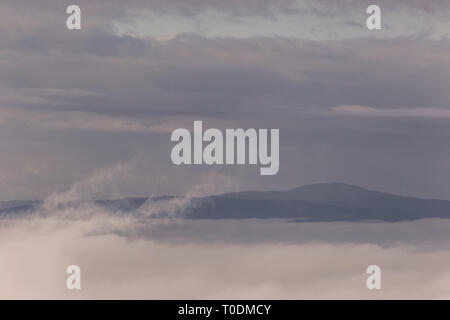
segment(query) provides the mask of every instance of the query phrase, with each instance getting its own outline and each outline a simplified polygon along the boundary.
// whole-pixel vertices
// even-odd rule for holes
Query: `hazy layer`
[[[136,220],[120,217],[107,217],[98,212],[91,217],[72,217],[56,212],[52,217],[17,221],[2,221],[0,227],[0,284],[0,298],[96,298],[166,298],[170,299],[187,298],[270,298],[274,299],[323,298],[450,298],[448,264],[450,264],[450,248],[448,244],[450,220],[426,220],[404,223],[291,223],[280,221],[184,221],[180,219],[150,220]],[[365,268],[371,264],[378,264],[382,269],[382,290],[375,292],[367,290]],[[67,291],[65,268],[72,263],[82,268],[82,291]]]

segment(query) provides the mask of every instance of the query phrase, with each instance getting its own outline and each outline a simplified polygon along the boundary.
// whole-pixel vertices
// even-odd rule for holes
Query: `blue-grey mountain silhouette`
[[[192,199],[187,206],[171,207],[172,215],[190,219],[270,219],[281,218],[299,222],[304,221],[364,221],[371,220],[392,222],[423,219],[428,218],[450,218],[450,201],[442,200],[400,196],[392,194],[368,190],[357,186],[341,183],[324,183],[308,185],[284,191],[246,191]],[[125,214],[142,215],[143,205],[149,201],[157,204],[183,198],[169,196],[165,197],[141,198],[129,198],[114,200],[96,200],[92,202],[113,214]],[[26,216],[38,212],[42,212],[43,201],[35,200],[33,201],[16,201],[0,202],[0,216],[13,218]],[[65,207],[78,206],[87,201],[75,201],[58,205],[61,209]],[[162,207],[153,217],[165,216],[166,210]]]

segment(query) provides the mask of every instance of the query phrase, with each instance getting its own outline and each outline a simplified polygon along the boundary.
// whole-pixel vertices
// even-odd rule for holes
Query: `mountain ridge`
[[[175,209],[176,216],[193,219],[264,219],[275,218],[290,219],[294,221],[361,221],[374,220],[390,222],[415,220],[429,218],[450,218],[450,200],[426,199],[401,196],[383,192],[371,190],[345,183],[334,182],[332,183],[319,183],[306,185],[283,191],[245,191],[204,197],[192,198],[188,206]],[[172,196],[154,197],[127,198],[112,200],[92,200],[95,204],[102,207],[115,214],[142,214],[144,202],[152,201],[160,207],[163,202],[184,198]],[[43,206],[44,201],[11,201],[9,202],[0,202],[0,216],[17,217],[33,213]],[[73,207],[89,201],[75,201],[71,203],[64,203],[61,207]]]

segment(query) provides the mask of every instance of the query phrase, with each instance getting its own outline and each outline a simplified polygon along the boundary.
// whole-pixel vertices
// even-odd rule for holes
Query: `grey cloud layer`
[[[305,11],[296,11],[294,1],[130,1],[126,7],[119,1],[80,1],[83,11],[83,30],[70,33],[64,26],[66,2],[38,1],[4,1],[0,6],[0,27],[3,31],[0,40],[0,158],[0,198],[5,199],[43,196],[56,189],[69,187],[74,181],[81,180],[100,167],[113,165],[143,154],[149,160],[123,181],[142,178],[127,194],[149,195],[159,188],[155,181],[177,181],[176,185],[164,187],[165,193],[180,193],[189,188],[189,178],[179,182],[180,170],[170,170],[168,133],[175,127],[191,127],[193,119],[204,119],[207,126],[226,127],[281,127],[281,173],[269,181],[255,178],[252,171],[239,168],[184,168],[191,179],[204,171],[214,174],[229,174],[243,178],[243,188],[284,188],[319,181],[339,180],[393,192],[438,197],[450,197],[450,177],[445,159],[449,156],[447,118],[435,120],[450,107],[450,93],[447,87],[450,80],[449,39],[433,40],[422,34],[401,38],[366,37],[316,41],[278,36],[237,38],[229,37],[207,37],[192,33],[165,40],[118,34],[113,22],[122,21],[132,24],[137,10],[147,8],[157,14],[192,16],[212,10],[235,16],[263,16],[268,20],[279,19],[274,13],[313,17],[331,14],[337,19],[344,20],[357,1],[343,1],[339,7],[335,1],[304,2]],[[396,1],[379,3],[401,13],[425,12],[440,21],[441,12],[448,9],[448,3],[441,1]]]
[[[116,35],[108,24],[95,25],[95,21],[102,18],[111,19],[106,13],[115,8],[123,14],[126,10],[119,2],[87,4],[85,21],[89,24],[80,32],[68,32],[60,22],[64,17],[56,14],[64,6],[47,0],[39,8],[20,2],[3,3],[1,18],[10,32],[4,33],[1,46],[0,67],[2,88],[13,89],[7,97],[16,96],[17,101],[2,101],[1,108],[24,105],[23,96],[35,98],[30,107],[66,109],[114,113],[139,114],[146,112],[160,114],[234,115],[239,112],[281,107],[335,107],[341,105],[359,105],[384,108],[407,107],[449,107],[450,96],[445,84],[449,82],[449,40],[434,41],[415,37],[395,39],[357,39],[317,42],[286,38],[210,39],[194,35],[182,35],[170,41],[161,41]],[[210,6],[222,10],[234,7],[256,9],[289,5],[293,1],[245,1],[237,3],[233,1],[194,1],[190,3],[173,1],[149,2],[133,1],[128,7],[142,7],[146,5],[153,10],[163,7],[178,9],[183,13],[185,5],[195,9]],[[422,2],[415,1],[407,4],[430,12],[446,6],[439,1]],[[340,7],[354,6],[356,1],[345,1]],[[320,5],[335,7],[328,1],[319,1]]]
[[[160,114],[199,114],[203,116],[213,116],[287,106],[292,108],[321,107],[330,108],[341,105],[360,105],[384,108],[407,107],[448,107],[450,96],[445,84],[449,82],[450,63],[448,56],[450,41],[444,40],[439,41],[408,39],[384,40],[355,40],[321,43],[288,39],[275,39],[263,38],[243,40],[227,39],[207,39],[188,34],[166,42],[121,37],[99,32],[93,39],[89,34],[78,39],[64,38],[68,46],[61,52],[37,53],[30,48],[6,50],[0,63],[0,70],[5,76],[0,79],[4,87],[16,90],[17,102],[9,100],[7,106],[24,106],[23,96],[30,96],[37,99],[28,107],[134,114],[153,112]]]

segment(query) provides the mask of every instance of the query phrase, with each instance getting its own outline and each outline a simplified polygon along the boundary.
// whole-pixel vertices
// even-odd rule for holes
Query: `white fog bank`
[[[450,225],[450,221],[436,220],[389,224],[385,223],[290,223],[278,221],[172,221],[146,222],[100,216],[88,219],[69,220],[58,218],[40,218],[18,221],[0,221],[0,299],[22,298],[101,299],[273,299],[357,299],[426,298],[437,299],[450,298],[450,246],[446,240]],[[367,291],[365,268],[371,264],[380,265],[382,272],[382,290]],[[79,292],[66,289],[66,267],[73,264],[80,265],[82,273],[82,288]],[[395,234],[407,240],[408,231],[422,230],[424,235],[434,229],[433,236],[423,237],[423,241],[401,241],[397,239],[379,244],[373,238],[391,237]],[[343,241],[342,234],[354,235],[354,241]],[[416,233],[416,239],[420,239],[420,234]],[[365,242],[364,233],[369,236]]]

